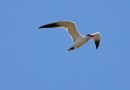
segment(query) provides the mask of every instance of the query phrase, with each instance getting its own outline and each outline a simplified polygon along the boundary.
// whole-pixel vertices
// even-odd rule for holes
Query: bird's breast
[[[74,42],[74,47],[77,48],[81,47],[81,46],[87,42],[90,38],[82,37],[78,39]]]

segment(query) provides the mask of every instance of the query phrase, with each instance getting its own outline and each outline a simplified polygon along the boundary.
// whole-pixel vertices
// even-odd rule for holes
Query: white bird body
[[[90,38],[91,37],[82,36],[80,37],[75,41],[73,46],[75,47],[73,48],[79,48],[80,47],[87,42]]]
[[[98,48],[100,41],[100,34],[101,33],[97,32],[93,34],[89,34],[86,36],[84,36],[80,35],[76,28],[74,23],[73,22],[65,21],[59,21],[61,22],[56,22],[44,25],[38,28],[65,28],[68,32],[69,33],[71,38],[73,42],[73,46],[66,51],[74,50],[75,48],[79,48],[80,47],[84,44],[90,39],[92,38],[94,41],[96,45],[96,48]]]

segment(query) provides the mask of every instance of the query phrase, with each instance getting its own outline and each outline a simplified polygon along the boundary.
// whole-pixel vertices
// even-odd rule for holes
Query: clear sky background
[[[0,3],[0,90],[130,90],[130,0],[1,0]],[[39,26],[52,22],[59,21],[63,20],[74,21],[79,31],[82,35],[85,35],[93,33],[97,31],[101,33],[101,43],[98,49],[96,51],[93,41],[91,40],[82,47],[71,52],[66,52],[66,50],[72,46],[72,42],[67,32],[63,29],[38,29]]]

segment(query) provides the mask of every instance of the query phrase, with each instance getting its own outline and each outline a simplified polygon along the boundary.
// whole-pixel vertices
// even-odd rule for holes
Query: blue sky
[[[130,90],[130,34],[130,0],[0,0],[0,12],[1,10],[0,19],[0,43],[1,41],[0,48],[0,90]],[[72,42],[66,31],[62,29],[37,29],[40,25],[63,20],[74,21],[80,33],[84,35],[91,33],[97,32],[97,31],[101,33],[101,43],[98,49],[96,51],[93,41],[91,40],[80,48],[68,53],[66,51],[71,45],[72,47]]]

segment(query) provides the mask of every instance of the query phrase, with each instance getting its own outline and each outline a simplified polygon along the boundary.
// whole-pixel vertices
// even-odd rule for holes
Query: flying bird
[[[96,50],[99,46],[100,42],[100,33],[98,32],[92,34],[88,34],[84,36],[83,36],[78,32],[74,23],[75,22],[67,21],[58,21],[60,22],[56,22],[44,25],[40,26],[39,29],[42,28],[65,28],[68,33],[69,33],[71,38],[73,42],[72,48],[71,46],[67,51],[70,51],[80,47],[85,44],[88,40],[93,39],[96,46]]]

